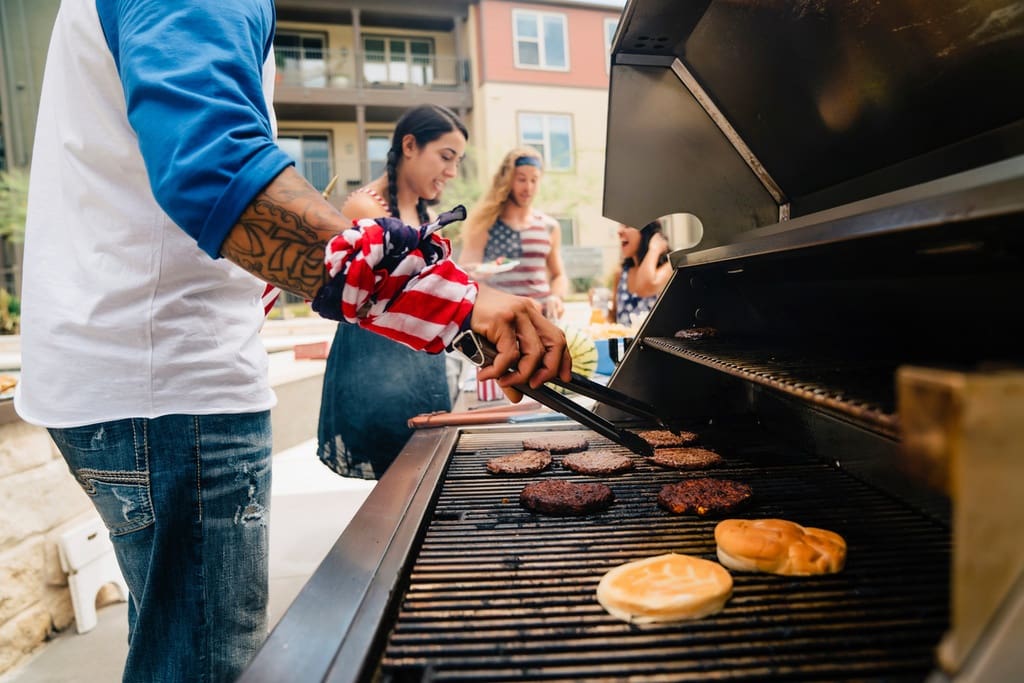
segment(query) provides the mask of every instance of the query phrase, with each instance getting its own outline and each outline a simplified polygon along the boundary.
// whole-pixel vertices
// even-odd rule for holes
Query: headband
[[[542,161],[536,157],[528,155],[524,155],[515,159],[514,166],[515,167],[526,165],[534,166],[539,169],[542,169]]]

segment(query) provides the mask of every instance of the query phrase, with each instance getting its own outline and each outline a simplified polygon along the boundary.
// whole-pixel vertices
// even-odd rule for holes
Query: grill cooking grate
[[[769,441],[762,431],[733,425],[728,429],[698,428],[706,444],[718,450],[728,462],[706,474],[748,482],[754,489],[753,501],[735,517],[781,517],[838,531],[848,540],[848,567],[837,576],[794,578],[735,573],[734,595],[720,614],[694,622],[633,626],[612,618],[595,599],[596,584],[606,571],[626,561],[671,551],[715,559],[714,519],[669,515],[654,502],[661,485],[695,475],[664,470],[640,461],[635,472],[607,477],[576,475],[555,465],[544,473],[522,477],[499,477],[485,473],[485,460],[521,449],[521,438],[536,432],[465,432],[456,446],[381,661],[381,680],[572,681],[639,680],[922,680],[932,667],[934,649],[948,621],[949,531],[943,525],[837,469],[814,462]],[[545,478],[606,482],[614,491],[617,501],[604,513],[579,519],[537,516],[520,507],[518,497],[523,485]],[[591,445],[626,452],[591,433]]]

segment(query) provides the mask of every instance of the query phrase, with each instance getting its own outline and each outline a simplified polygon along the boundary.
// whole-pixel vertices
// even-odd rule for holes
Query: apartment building
[[[424,0],[420,2],[328,2],[324,0],[278,0],[276,110],[281,144],[294,156],[302,173],[317,187],[323,187],[335,173],[340,178],[334,201],[382,172],[395,121],[407,107],[426,102],[445,105],[460,114],[470,130],[470,151],[462,182],[448,190],[443,203],[470,202],[487,186],[503,154],[514,145],[532,145],[544,154],[547,170],[538,206],[560,220],[567,269],[582,287],[588,279],[600,279],[613,268],[617,253],[614,223],[601,216],[608,81],[608,54],[623,2],[616,0],[592,1]]]
[[[382,173],[394,123],[410,105],[435,102],[455,110],[466,122],[472,136],[462,180],[448,191],[442,201],[471,203],[488,183],[506,150],[521,143],[534,146],[545,155],[547,171],[538,206],[561,221],[564,253],[571,278],[600,278],[613,268],[617,255],[616,223],[601,217],[608,82],[608,50],[625,0],[277,0],[278,28],[276,42],[277,78],[275,104],[281,145],[295,158],[299,171],[316,186],[323,188],[334,174],[340,177],[331,201],[341,203],[346,193]],[[46,46],[58,0],[0,0],[0,167],[28,167]],[[0,285],[16,292],[20,249],[0,243]]]

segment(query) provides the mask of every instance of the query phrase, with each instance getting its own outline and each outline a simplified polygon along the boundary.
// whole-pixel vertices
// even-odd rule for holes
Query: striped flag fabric
[[[318,296],[314,301],[314,309],[323,316],[357,325],[415,349],[433,353],[443,352],[458,333],[469,316],[476,299],[478,287],[450,258],[451,250],[450,242],[436,234],[422,237],[424,228],[416,229],[392,218],[355,220],[353,227],[332,238],[325,248],[325,264],[332,279],[326,296]]]

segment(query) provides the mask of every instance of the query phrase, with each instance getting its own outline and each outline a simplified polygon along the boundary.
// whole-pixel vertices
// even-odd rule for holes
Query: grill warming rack
[[[643,337],[640,344],[778,391],[866,424],[880,433],[895,437],[899,434],[899,424],[895,409],[894,378],[899,362],[888,358],[867,358],[852,362],[848,356],[831,357],[817,349],[811,354],[792,346],[767,346],[762,343],[752,345],[741,340],[725,340],[717,338],[702,340],[683,340],[671,337]]]

